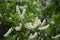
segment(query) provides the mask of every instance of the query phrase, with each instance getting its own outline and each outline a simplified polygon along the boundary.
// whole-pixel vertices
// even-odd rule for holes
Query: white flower
[[[41,24],[41,26],[45,26],[46,22],[45,18]]]
[[[18,4],[16,7],[16,11],[20,16],[21,19],[24,19],[24,14],[26,13],[26,9],[24,7],[20,6],[21,9],[23,9],[22,13],[20,12]]]
[[[22,14],[20,16],[21,19],[24,19],[24,14],[26,13],[26,9],[23,9]]]
[[[30,29],[34,29],[34,26],[33,28],[32,23],[28,22],[30,23],[26,23],[25,26],[25,28]]]
[[[20,23],[20,25],[16,27],[15,28],[16,31],[20,31],[22,27],[22,23]]]
[[[43,27],[39,27],[38,30],[47,30],[45,29],[49,28],[49,24]]]
[[[46,20],[44,19],[40,26],[42,26],[37,29],[40,30],[47,30],[45,29],[49,28],[50,25],[49,24],[45,26],[46,22]]]
[[[8,32],[3,35],[5,37],[7,37],[13,30],[13,28],[11,28],[7,31]]]
[[[45,26],[46,21],[45,18],[41,24],[41,21],[37,18],[39,17],[36,17],[34,25],[33,26],[31,22],[30,24],[30,22],[25,24],[25,28],[32,30],[37,28],[37,26],[39,31],[40,30],[44,30],[48,28],[49,26],[49,24]],[[42,27],[38,27],[39,25]]]
[[[19,16],[19,18],[21,14],[19,9],[19,5],[16,5],[16,11]]]
[[[39,17],[36,17],[34,25],[33,26],[31,22],[25,24],[25,28],[32,30],[36,28],[40,25],[41,21],[37,18]]]
[[[39,20],[37,16],[35,20],[34,27],[35,27],[39,26],[41,23],[40,18]]]
[[[52,36],[53,40],[55,38],[59,38],[60,36],[60,34],[59,34],[55,36]]]
[[[18,4],[16,7],[16,11],[20,16],[21,19],[24,19],[24,14],[26,13],[26,9],[24,7],[20,6],[21,10],[22,8],[23,10],[21,14],[20,12]]]
[[[38,35],[36,31],[33,35],[31,34],[30,33],[29,39],[33,39],[37,37]]]
[[[17,11],[20,16],[20,12],[19,7],[20,6],[16,5],[16,13]]]

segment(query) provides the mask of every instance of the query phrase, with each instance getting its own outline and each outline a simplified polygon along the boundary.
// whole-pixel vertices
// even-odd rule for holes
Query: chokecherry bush
[[[0,40],[60,40],[60,0],[0,0]]]

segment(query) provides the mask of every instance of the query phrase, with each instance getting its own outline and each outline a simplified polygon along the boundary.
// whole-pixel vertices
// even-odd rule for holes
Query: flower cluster
[[[60,37],[60,34],[59,34],[55,36],[52,36],[53,39],[58,38]]]
[[[46,20],[44,19],[42,23],[41,21],[37,16],[34,21],[34,25],[32,22],[28,22],[24,24],[24,27],[28,29],[29,30],[36,30],[34,29],[41,30],[47,30],[45,29],[49,28],[49,24],[45,25],[46,24]],[[3,35],[5,37],[9,35],[14,29],[17,31],[23,30],[21,29],[22,27],[22,23],[20,22],[19,26],[14,27],[16,28],[11,28],[7,31],[8,32]],[[26,11],[25,7],[22,12],[23,13],[20,13],[19,6],[17,4],[16,9],[17,13],[20,15],[20,19],[24,19],[24,15]],[[36,31],[33,35],[32,32],[29,36],[29,40],[32,39],[33,39],[38,36],[38,33]],[[32,24],[33,24],[33,25],[32,26]]]
[[[49,25],[48,23],[45,27],[46,20],[44,18],[43,22],[39,21],[41,20],[37,18],[39,17],[36,17],[34,25],[33,26],[31,22],[25,24],[25,28],[32,30],[35,29],[38,27],[38,29],[41,30],[47,29],[49,26]],[[37,26],[42,26],[40,27]]]

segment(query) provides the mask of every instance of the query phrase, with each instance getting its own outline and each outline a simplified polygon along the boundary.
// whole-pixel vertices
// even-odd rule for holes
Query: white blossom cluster
[[[29,29],[30,30],[36,29],[37,27],[39,28],[37,29],[42,30],[46,29],[50,26],[49,25],[48,23],[46,26],[44,26],[46,22],[45,18],[42,23],[39,18],[38,20],[38,17],[36,17],[34,25],[33,26],[31,22],[25,24],[25,28]],[[40,25],[42,27],[38,27]]]
[[[20,23],[18,27],[17,25],[15,28],[16,31],[20,31],[22,27],[22,23]]]
[[[22,27],[22,23],[20,23],[18,27],[17,25],[15,28],[11,28],[7,31],[8,32],[3,35],[5,37],[6,37],[15,29],[16,31],[20,31]]]
[[[52,36],[53,39],[58,38],[60,37],[60,34],[59,34],[55,36]]]
[[[18,27],[17,25],[14,29],[12,28],[11,28],[7,31],[8,32],[3,35],[5,37],[9,35],[15,28],[16,31],[20,31],[22,27],[22,23],[20,23]],[[25,12],[26,10],[24,8],[22,14],[20,14],[19,6],[17,4],[16,8],[16,12],[20,15],[21,20],[22,18],[23,20]]]
[[[40,21],[39,19],[38,21],[38,17],[36,17],[34,25],[33,26],[31,22],[25,24],[25,28],[32,30],[38,27],[38,24],[39,26],[41,22]]]
[[[24,23],[24,27],[28,29],[29,30],[33,30],[37,28],[39,30],[47,30],[45,29],[49,28],[49,24],[45,25],[46,24],[46,20],[44,19],[42,23],[41,20],[37,17],[36,16],[33,26],[31,22],[29,22],[25,24]],[[22,23],[20,23],[18,27],[17,25],[14,29],[12,28],[11,28],[7,31],[8,32],[3,35],[5,37],[9,35],[15,28],[16,31],[20,31],[22,27]],[[23,9],[22,14],[20,13],[19,6],[17,4],[16,9],[17,13],[20,14],[20,19],[24,19],[24,15],[26,11],[26,9]],[[32,39],[36,38],[38,35],[38,33],[36,31],[34,34],[30,34],[29,36],[29,40]]]
[[[29,40],[36,38],[38,35],[38,34],[36,31],[33,35],[31,34],[30,33]]]
[[[29,23],[27,23],[25,24],[25,28],[29,29],[29,30],[33,30],[37,28],[38,30],[46,30],[47,28],[49,28],[49,24],[48,24],[45,26],[46,20],[44,19],[43,22],[40,21],[40,19],[38,19],[38,17],[36,17],[34,25],[32,25],[32,23],[29,22]],[[36,38],[38,35],[36,31],[33,35],[31,33],[29,37],[29,39],[33,39],[33,38]],[[40,26],[39,28],[38,26]],[[38,28],[37,27],[38,27]]]
[[[17,4],[16,9],[17,13],[20,15],[20,19],[24,19],[24,14],[26,13],[26,9],[24,8],[21,14],[21,11],[20,13],[19,6]],[[22,8],[21,5],[20,7]]]
[[[7,37],[13,30],[13,28],[11,28],[7,31],[8,32],[3,35],[5,37]]]

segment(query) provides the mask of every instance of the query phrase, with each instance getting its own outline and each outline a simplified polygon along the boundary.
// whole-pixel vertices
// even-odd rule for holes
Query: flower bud
[[[59,38],[60,36],[60,34],[59,34],[55,36],[52,36],[53,40],[55,38]]]
[[[16,31],[20,31],[22,27],[22,26],[21,22],[20,25],[16,27],[15,28]]]
[[[24,14],[26,13],[26,9],[23,9],[22,14],[20,16],[21,19],[24,19]]]
[[[38,30],[47,30],[45,29],[49,28],[50,25],[49,24],[43,27],[39,27]]]
[[[7,31],[8,32],[3,35],[5,37],[7,37],[13,30],[13,28],[11,28]]]
[[[33,35],[31,34],[30,33],[29,39],[33,39],[37,37],[38,35],[36,31]]]
[[[45,26],[46,21],[45,18],[41,24],[41,26]]]

